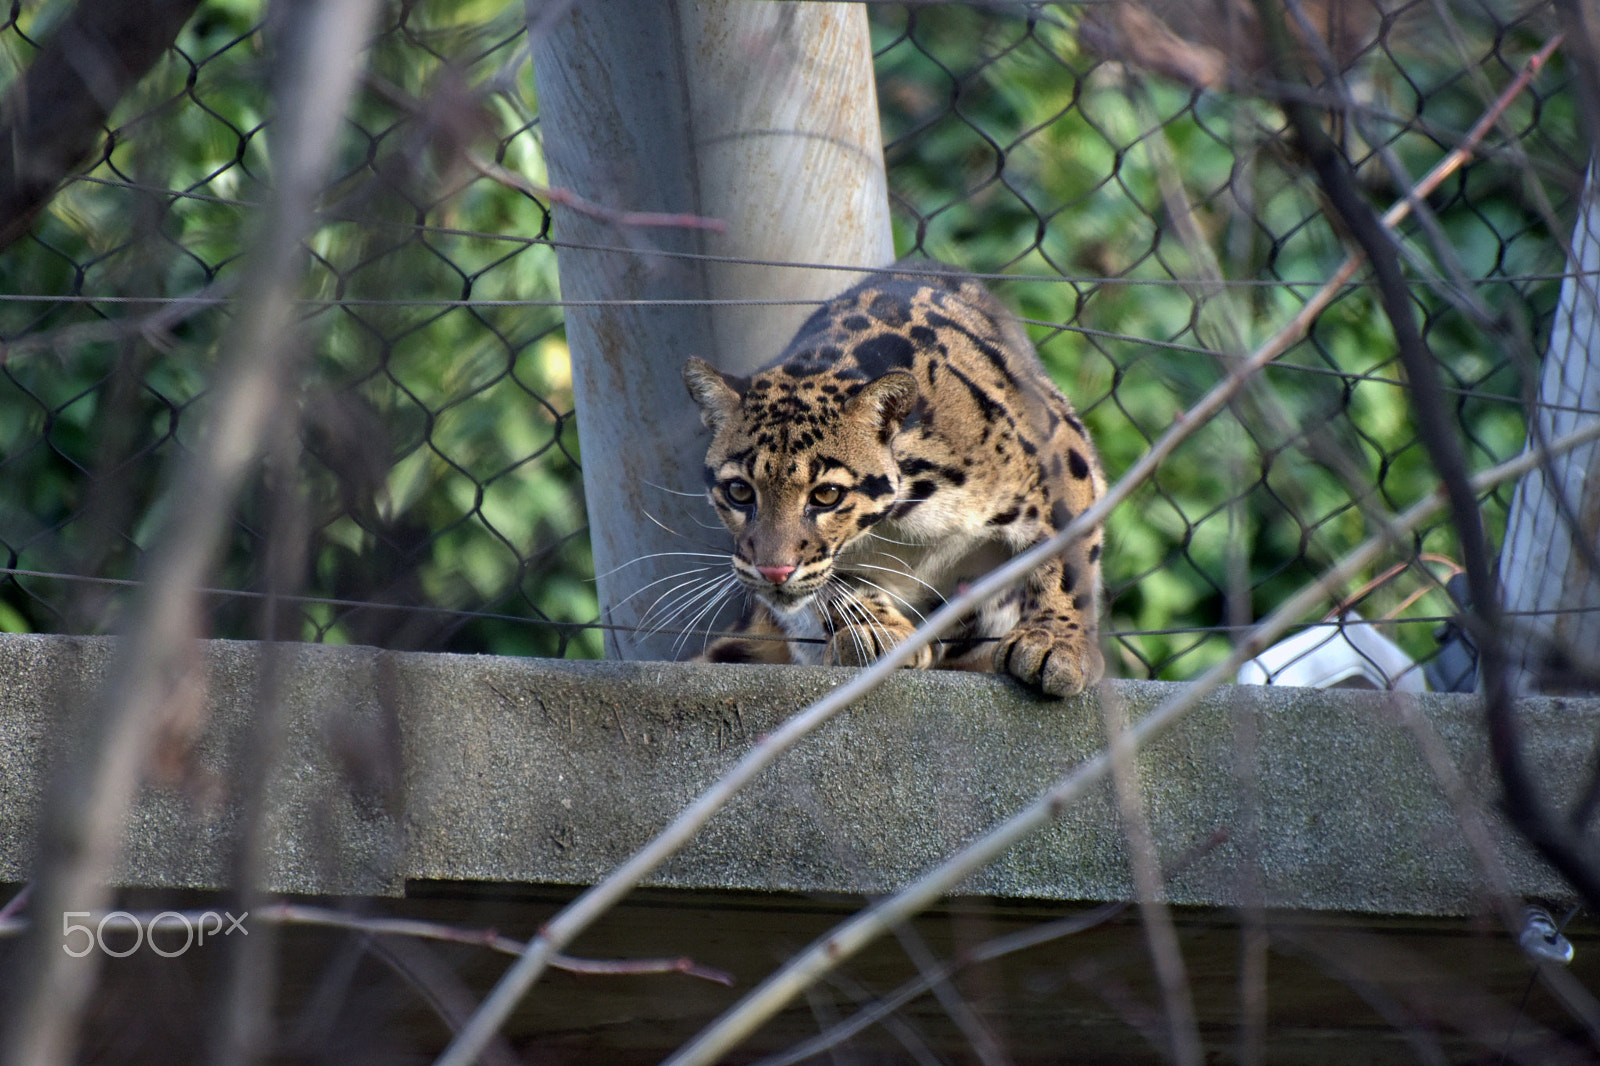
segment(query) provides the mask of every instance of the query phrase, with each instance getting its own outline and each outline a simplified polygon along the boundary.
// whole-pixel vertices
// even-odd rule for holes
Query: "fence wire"
[[[307,254],[297,441],[244,498],[210,601],[209,636],[261,637],[264,597],[277,596],[273,636],[393,647],[590,657],[601,652],[551,217],[523,8],[420,2],[390,8]],[[897,251],[927,253],[982,273],[1028,323],[1047,365],[1087,419],[1114,478],[1244,353],[1301,308],[1346,255],[1276,102],[1248,86],[1266,67],[1258,31],[1247,19],[1193,20],[1191,4],[1118,2],[1043,6],[873,5],[870,9]],[[268,105],[272,28],[258,3],[202,3],[175,43],[111,114],[95,154],[0,259],[0,549],[0,629],[91,634],[114,629],[148,546],[162,470],[197,441],[198,414],[270,173]],[[1413,428],[1394,341],[1375,296],[1352,283],[1254,389],[1183,446],[1108,526],[1106,627],[1112,674],[1183,679],[1221,658],[1236,629],[1269,610],[1371,532],[1374,513],[1400,511],[1433,489],[1436,477]],[[1586,157],[1567,60],[1559,50],[1514,97],[1472,156],[1401,228],[1412,299],[1475,470],[1523,449],[1530,381],[1552,324]],[[1386,207],[1462,139],[1557,31],[1550,3],[1418,4],[1303,5],[1297,58],[1314,70],[1330,128],[1372,203]],[[1456,534],[1444,520],[1414,534],[1407,562],[1331,593],[1330,608],[1358,611],[1368,624],[1344,630],[1379,686],[1404,673],[1385,645],[1435,667],[1435,686],[1450,684]],[[38,55],[57,10],[17,6],[0,28],[0,61],[12,86]],[[293,589],[272,580],[269,546],[290,537],[301,559]],[[1482,514],[1498,543],[1513,490],[1486,492]],[[1307,618],[1306,649],[1341,638]],[[271,500],[290,491],[299,523],[286,525]]]

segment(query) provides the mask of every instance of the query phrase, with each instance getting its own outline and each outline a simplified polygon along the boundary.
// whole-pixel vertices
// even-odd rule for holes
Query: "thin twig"
[[[715,1061],[771,1017],[806,986],[853,955],[884,932],[932,904],[1025,837],[1046,825],[1101,782],[1110,771],[1110,757],[1104,750],[1081,765],[1033,803],[895,895],[874,904],[803,950],[662,1065],[667,1066],[702,1066]],[[1364,542],[1320,578],[1289,598],[1251,631],[1226,658],[1140,719],[1127,733],[1132,746],[1141,749],[1166,732],[1215,689],[1232,678],[1243,663],[1260,652],[1301,617],[1392,546],[1396,538],[1433,517],[1443,508],[1447,497],[1441,489],[1401,514],[1383,533]],[[1473,489],[1481,491],[1535,469],[1545,456],[1531,450],[1472,479]],[[1559,454],[1600,437],[1600,418],[1590,425],[1552,442],[1550,450]]]
[[[776,1054],[759,1060],[750,1066],[790,1066],[817,1056],[873,1025],[883,1022],[903,1007],[929,991],[933,980],[947,980],[970,964],[990,961],[1077,934],[1104,924],[1132,906],[1125,901],[1114,901],[1097,906],[1085,913],[1048,922],[989,940],[947,962],[933,973],[922,973],[829,1030]],[[1168,878],[1175,876],[1228,840],[1228,833],[1218,830],[1189,850],[1165,873]]]
[[[1163,896],[1160,866],[1145,809],[1133,744],[1127,728],[1126,705],[1120,694],[1108,688],[1102,691],[1100,701],[1106,731],[1112,781],[1137,900],[1142,915],[1146,944],[1162,998],[1167,1026],[1168,1050],[1177,1066],[1201,1066],[1204,1056],[1190,985],[1170,911]]]
[[[362,938],[364,951],[387,965],[434,1013],[453,1033],[469,1017],[476,1003],[476,996],[465,980],[424,944],[402,938],[367,936]],[[480,1058],[479,1066],[519,1066],[523,1062],[503,1036],[491,1043]]]
[[[1251,377],[1305,336],[1312,323],[1352,279],[1363,259],[1352,253],[1331,278],[1271,337],[1188,410],[1177,415],[1173,424],[1105,495],[1052,538],[1013,558],[945,604],[908,638],[867,669],[800,711],[760,742],[723,778],[686,808],[659,835],[557,914],[529,947],[529,951],[500,980],[478,1012],[436,1062],[436,1066],[467,1066],[539,977],[549,958],[688,842],[710,818],[760,772],[807,735],[878,686],[931,641],[1085,535],[1156,472],[1170,454],[1228,404]],[[1412,196],[1426,196],[1466,160],[1493,122],[1479,121],[1462,144],[1420,180]],[[1383,216],[1383,225],[1393,227],[1411,210],[1403,200]],[[1509,92],[1498,107],[1509,104]]]
[[[1319,118],[1307,104],[1290,104],[1287,111],[1299,141],[1330,203],[1372,262],[1379,295],[1410,383],[1411,404],[1420,438],[1449,498],[1472,601],[1465,616],[1478,648],[1480,687],[1483,691],[1491,752],[1502,784],[1508,817],[1536,848],[1584,897],[1591,908],[1600,907],[1600,854],[1585,837],[1574,833],[1541,793],[1538,782],[1526,763],[1512,706],[1509,657],[1494,565],[1476,498],[1469,486],[1461,443],[1445,416],[1435,360],[1420,332],[1392,236],[1373,216],[1357,189],[1349,168],[1320,126]],[[1283,78],[1288,54],[1275,11],[1267,0],[1256,0],[1263,26],[1277,36],[1274,58]]]
[[[377,935],[394,935],[482,946],[503,954],[521,956],[528,946],[525,942],[504,936],[492,929],[475,930],[413,919],[373,918],[328,909],[280,902],[259,912],[264,919],[299,925],[317,925],[350,929]],[[551,967],[569,972],[593,975],[633,975],[678,973],[727,986],[734,984],[734,977],[725,971],[702,965],[687,957],[628,959],[595,959],[558,954],[551,958]]]
[[[477,174],[513,190],[622,227],[641,227],[701,229],[725,234],[729,229],[725,221],[686,213],[642,212],[614,209],[595,203],[570,190],[542,185],[485,157],[466,145],[458,145],[460,158]],[[385,79],[373,76],[367,82],[379,95],[423,121],[429,118],[426,108],[416,98]],[[447,191],[441,200],[461,191],[462,186]],[[569,8],[568,4],[553,5],[558,12]]]
[[[136,317],[76,324],[0,342],[0,366],[10,365],[21,356],[49,349],[65,352],[79,352],[91,345],[136,336],[156,350],[166,351],[174,344],[173,332],[176,327],[203,311],[224,305],[234,300],[230,294],[234,287],[231,281],[214,281],[188,296],[151,298],[159,301],[158,309]],[[63,302],[78,299],[87,304],[103,302],[94,295],[68,295],[62,298]],[[147,302],[138,298],[120,302]]]
[[[721,234],[729,231],[725,220],[684,213],[646,212],[614,209],[593,202],[567,189],[540,185],[511,170],[484,158],[474,150],[463,151],[463,157],[470,167],[483,176],[527,195],[561,205],[578,212],[621,227],[674,228],[705,230]]]
[[[1439,733],[1413,700],[1394,700],[1398,720],[1412,733],[1418,748],[1455,815],[1463,839],[1475,857],[1486,883],[1489,898],[1504,928],[1514,937],[1520,932],[1523,920],[1519,903],[1512,894],[1510,875],[1495,845],[1484,810],[1474,800],[1461,773]],[[1548,961],[1535,961],[1535,977],[1540,977],[1572,1017],[1584,1025],[1594,1046],[1600,1049],[1600,1004],[1564,967]]]
[[[943,1061],[934,1054],[913,1019],[891,1011],[876,1019],[887,1034],[897,1041],[910,1057],[909,1061],[917,1066],[944,1066]],[[858,1004],[869,1004],[874,998],[865,987],[845,974],[835,973],[828,978],[831,985],[855,999]],[[851,1021],[873,1010],[868,1005],[856,1015],[826,1030],[813,1039],[821,1039],[829,1033],[841,1032],[850,1027]],[[842,1061],[839,1055],[831,1055],[830,1060],[836,1063]],[[823,1046],[825,1051],[835,1045],[830,1043]],[[796,1062],[812,1056],[801,1056]]]
[[[946,1014],[965,1039],[981,1066],[1010,1066],[1011,1061],[989,1027],[948,978],[949,966],[940,964],[910,924],[895,929],[898,940]]]
[[[3,907],[0,907],[0,924],[17,916],[25,906],[32,892],[32,882],[22,886]]]
[[[285,417],[281,397],[297,347],[292,297],[302,265],[302,238],[311,224],[313,204],[332,158],[376,6],[375,0],[344,0],[296,7],[303,36],[285,57],[274,165],[277,182],[254,247],[245,302],[221,350],[230,354],[219,374],[201,444],[171,468],[165,498],[170,505],[146,560],[150,579],[99,693],[75,731],[80,744],[54,773],[39,835],[38,912],[50,915],[103,909],[126,815],[145,768],[146,757],[177,680],[186,678],[200,623],[195,588],[203,583],[226,531],[228,514],[272,420]],[[100,961],[67,957],[42,923],[28,937],[2,1059],[13,1066],[53,1066],[71,1061]]]
[[[476,946],[510,956],[522,956],[528,944],[492,929],[474,929],[415,919],[370,917],[321,907],[287,903],[273,903],[248,913],[251,921],[286,925],[336,928],[377,936],[396,936]],[[550,966],[570,973],[600,976],[668,974],[676,973],[726,986],[735,984],[732,973],[700,964],[687,957],[625,959],[597,959],[559,954],[552,956]],[[156,912],[92,912],[84,917],[87,925],[112,929],[152,928],[157,917],[170,918],[198,927],[201,921],[215,917],[212,911],[166,911]],[[29,919],[17,916],[21,909],[15,897],[0,914],[0,938],[19,935],[30,925]]]

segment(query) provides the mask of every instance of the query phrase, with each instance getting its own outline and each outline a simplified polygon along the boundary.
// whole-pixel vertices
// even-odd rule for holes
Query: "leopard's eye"
[[[837,505],[844,496],[844,490],[838,485],[820,485],[811,490],[809,497],[811,505],[820,508],[828,508]]]
[[[724,482],[723,490],[730,501],[737,505],[747,505],[753,502],[755,498],[754,488],[746,481],[737,477]]]

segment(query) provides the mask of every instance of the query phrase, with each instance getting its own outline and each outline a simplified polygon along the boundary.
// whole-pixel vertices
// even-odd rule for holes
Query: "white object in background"
[[[1241,666],[1236,679],[1242,684],[1252,684],[1328,688],[1364,688],[1413,692],[1427,691],[1424,676],[1410,656],[1351,611],[1342,622],[1314,625],[1295,636],[1275,644]]]
[[[1560,927],[1546,909],[1535,905],[1524,909],[1524,926],[1519,937],[1519,945],[1532,958],[1569,965],[1574,956],[1574,949],[1569,940],[1562,935]]]

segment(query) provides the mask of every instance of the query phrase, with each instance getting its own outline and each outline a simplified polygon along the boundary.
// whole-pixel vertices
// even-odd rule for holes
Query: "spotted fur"
[[[905,260],[834,298],[810,317],[775,364],[747,379],[723,375],[701,359],[689,359],[683,376],[712,436],[704,464],[708,497],[734,538],[732,569],[750,596],[740,636],[718,640],[702,656],[713,661],[863,664],[879,657],[956,591],[1014,555],[1055,534],[1103,493],[1104,481],[1094,448],[1071,406],[1045,374],[1020,324],[978,283],[939,263]],[[1101,530],[1096,529],[980,611],[953,638],[920,653],[911,666],[1005,671],[1056,696],[1072,695],[1101,678],[1104,666],[1097,640]]]

